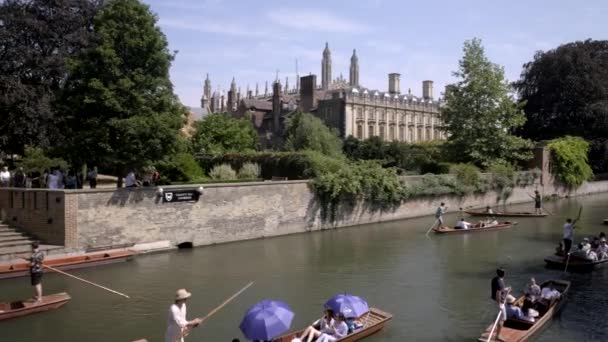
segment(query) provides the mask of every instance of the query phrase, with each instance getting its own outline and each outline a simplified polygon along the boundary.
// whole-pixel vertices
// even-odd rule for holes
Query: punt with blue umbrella
[[[347,318],[357,318],[369,312],[369,307],[367,302],[362,298],[354,295],[348,294],[338,294],[328,300],[325,304],[326,307],[331,309],[337,313],[341,313]]]
[[[294,314],[290,307],[284,302],[272,300],[263,300],[250,308],[245,315],[239,327],[247,339],[252,340],[268,341],[286,332],[290,329]]]

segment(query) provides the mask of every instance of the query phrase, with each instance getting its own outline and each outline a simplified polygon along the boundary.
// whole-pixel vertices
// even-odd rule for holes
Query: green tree
[[[579,136],[591,142],[590,162],[595,170],[601,172],[608,170],[608,83],[608,40],[588,40],[569,43],[545,52],[538,52],[532,61],[525,64],[519,81],[515,83],[528,120],[521,130],[523,136],[536,140],[544,140],[558,138],[567,135]]]
[[[191,139],[192,148],[195,153],[214,154],[222,154],[228,152],[241,152],[254,151],[258,142],[258,136],[250,120],[244,119],[235,119],[224,113],[207,115],[204,119],[195,123],[195,131]]]
[[[297,112],[287,119],[287,123],[285,149],[293,151],[308,150],[321,152],[326,155],[335,156],[342,156],[342,142],[338,135],[324,124],[322,120],[309,113]]]
[[[520,104],[516,103],[510,94],[510,87],[505,78],[503,68],[491,62],[486,56],[480,40],[475,39],[465,42],[463,50],[464,54],[459,63],[459,69],[452,74],[460,80],[456,83],[448,86],[445,96],[447,104],[441,109],[441,114],[449,133],[448,148],[453,159],[458,162],[472,162],[477,165],[486,166],[497,160],[502,160],[510,162],[521,162],[531,158],[531,142],[511,134],[513,129],[519,127],[525,123],[525,117]]]
[[[68,115],[71,140],[65,153],[70,156],[74,164],[87,162],[109,168],[117,175],[123,175],[127,168],[149,165],[176,151],[179,144],[178,135],[184,121],[186,111],[174,93],[169,77],[169,68],[174,56],[169,50],[166,38],[156,24],[157,20],[148,7],[137,0],[113,0],[106,3],[95,17],[94,24],[96,44],[77,56],[71,63],[71,74],[67,81],[64,100],[65,104],[64,110]]]
[[[589,143],[579,137],[565,136],[565,137],[552,140],[548,145],[553,157],[553,171],[561,182],[570,187],[578,187],[585,181],[593,179],[593,172],[588,163],[588,159]]]
[[[90,44],[92,32],[91,28],[93,18],[99,7],[99,0],[6,0],[0,2],[0,119],[0,149],[12,153],[22,154],[26,145],[39,146],[45,149],[61,144],[65,133],[60,128],[63,118],[57,107],[57,101],[63,88],[67,71],[67,59],[79,52]]]

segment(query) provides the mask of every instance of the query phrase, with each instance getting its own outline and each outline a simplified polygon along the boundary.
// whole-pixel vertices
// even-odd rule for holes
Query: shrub
[[[241,168],[238,173],[238,178],[241,179],[256,179],[260,176],[261,170],[259,165],[255,163],[247,162],[246,161]]]
[[[488,170],[492,175],[491,187],[495,189],[498,193],[497,202],[503,201],[504,202],[512,195],[513,189],[515,185],[515,170],[513,166],[504,162],[495,162],[489,166]]]
[[[570,187],[578,187],[584,182],[593,178],[593,172],[588,162],[588,155],[590,144],[580,137],[567,136],[562,138],[552,140],[548,145],[553,157],[553,172],[561,182]]]
[[[166,184],[172,182],[185,182],[202,181],[205,177],[202,169],[191,154],[183,152],[175,154],[158,163],[157,169],[158,169],[161,176],[161,184]]]
[[[451,174],[455,174],[457,180],[466,186],[475,186],[479,182],[480,178],[480,173],[479,169],[475,166],[471,164],[456,164],[451,166],[450,171]]]
[[[215,166],[214,166],[210,172],[209,173],[210,178],[217,180],[233,180],[237,178],[235,170],[228,164],[223,164]]]
[[[286,134],[285,149],[292,151],[299,151],[310,150],[320,152],[327,155],[338,156],[342,156],[342,141],[336,132],[325,125],[322,120],[309,113],[298,112],[287,118],[286,123]]]
[[[261,169],[261,178],[266,179],[270,179],[274,176],[281,177],[286,177],[289,179],[303,179],[307,178],[306,172],[310,167],[310,158],[308,152],[252,152],[248,153],[230,153],[219,155],[198,155],[197,158],[200,164],[208,174],[214,166],[222,164],[229,164],[236,170],[241,169],[244,164],[248,162],[258,164]]]
[[[540,178],[541,172],[538,168],[535,168],[535,169],[527,171],[521,171],[517,173],[516,180],[515,182],[517,186],[523,187],[535,184],[536,180]]]
[[[18,165],[24,168],[25,172],[38,172],[42,174],[44,171],[52,168],[57,167],[64,170],[68,168],[68,163],[64,160],[60,158],[51,158],[47,156],[44,152],[42,148],[31,146],[25,146],[24,155],[23,159]]]

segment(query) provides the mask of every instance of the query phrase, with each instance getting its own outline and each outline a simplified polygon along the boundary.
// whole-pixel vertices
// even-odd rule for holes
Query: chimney
[[[280,117],[282,108],[282,104],[281,102],[282,98],[281,89],[281,84],[278,80],[273,83],[272,109],[273,108],[272,114],[273,118],[273,132],[276,136],[280,131]]]
[[[423,98],[426,100],[432,100],[433,98],[433,81],[431,80],[425,80],[427,81],[423,81]]]
[[[398,73],[391,73],[387,76],[389,76],[389,93],[392,94],[399,94],[400,92],[400,74]]]
[[[317,88],[316,79],[316,75],[310,75],[308,76],[301,77],[300,82],[300,102],[301,110],[305,112],[309,112],[314,106],[315,102],[315,91]]]

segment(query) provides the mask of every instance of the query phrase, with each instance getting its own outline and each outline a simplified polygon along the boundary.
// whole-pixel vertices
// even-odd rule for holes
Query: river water
[[[491,279],[497,266],[507,266],[506,282],[520,293],[529,277],[534,276],[539,282],[551,278],[570,279],[572,286],[567,304],[561,314],[537,337],[537,341],[608,341],[608,267],[589,274],[570,274],[545,268],[543,258],[552,253],[560,237],[565,216],[576,216],[581,204],[584,208],[577,239],[608,229],[601,221],[608,216],[608,193],[549,202],[544,206],[555,215],[542,219],[520,219],[517,227],[508,230],[452,236],[424,236],[434,219],[429,217],[343,229],[242,242],[141,256],[130,262],[76,271],[72,273],[131,295],[132,299],[128,300],[57,274],[45,274],[44,283],[47,294],[66,290],[74,299],[60,309],[0,323],[1,341],[90,342],[131,341],[145,337],[151,342],[163,340],[167,310],[177,288],[185,287],[194,294],[188,304],[188,316],[203,315],[250,281],[255,281],[254,285],[191,334],[187,341],[231,341],[235,336],[244,339],[238,328],[242,316],[249,306],[265,298],[284,300],[296,313],[292,328],[302,327],[319,316],[323,303],[334,294],[347,292],[365,297],[371,305],[393,314],[394,318],[384,330],[366,340],[370,342],[393,341],[473,341],[493,320],[497,311],[489,300]],[[19,278],[0,281],[0,300],[10,300],[30,296],[29,279]],[[529,209],[531,205],[518,205],[509,209]],[[456,222],[457,214],[450,214],[447,219]]]

